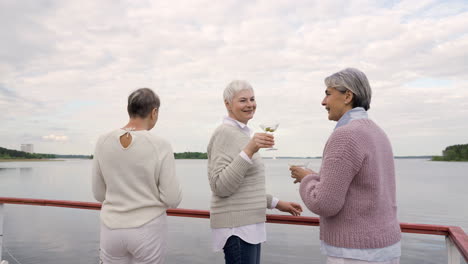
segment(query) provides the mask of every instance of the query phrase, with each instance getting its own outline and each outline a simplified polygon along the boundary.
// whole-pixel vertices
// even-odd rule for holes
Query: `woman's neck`
[[[145,122],[146,120],[138,118],[131,118],[127,124],[127,125],[124,126],[123,129],[135,131],[142,130],[149,130],[149,127],[148,122]]]
[[[248,121],[249,120],[244,121],[246,122],[238,120],[235,116],[230,113],[229,112],[228,117],[231,118],[233,120],[244,124],[247,125]]]

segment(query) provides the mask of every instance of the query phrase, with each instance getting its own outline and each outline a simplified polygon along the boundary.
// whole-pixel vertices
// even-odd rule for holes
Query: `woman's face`
[[[243,90],[237,93],[233,98],[232,103],[226,102],[225,103],[230,117],[236,120],[245,124],[251,119],[253,118],[256,108],[256,103],[254,94],[253,90],[247,89],[248,90]]]
[[[349,90],[344,93],[341,92],[336,89],[331,87],[327,87],[325,91],[325,96],[322,102],[322,104],[328,112],[328,119],[334,121],[338,121],[347,111],[352,109],[351,101],[352,99],[352,94]]]

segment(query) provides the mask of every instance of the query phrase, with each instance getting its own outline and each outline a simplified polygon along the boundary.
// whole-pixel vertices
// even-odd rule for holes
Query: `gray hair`
[[[228,103],[232,103],[232,101],[235,95],[239,92],[245,90],[253,90],[252,86],[246,81],[242,80],[235,80],[228,84],[228,85],[225,89],[223,95],[224,100],[228,102]]]
[[[131,93],[128,98],[128,104],[127,109],[128,113],[131,118],[136,117],[145,118],[156,108],[157,110],[160,106],[160,100],[158,96],[149,88],[140,88]]]
[[[361,71],[357,69],[353,68],[347,68],[343,70],[326,77],[324,81],[326,86],[329,87],[334,88],[343,93],[349,90],[354,94],[353,99],[353,107],[363,107],[367,111],[370,107],[371,97],[372,91],[368,80],[365,74]]]

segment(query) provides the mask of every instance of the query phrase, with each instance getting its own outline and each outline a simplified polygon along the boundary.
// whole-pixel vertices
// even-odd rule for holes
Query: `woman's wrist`
[[[255,153],[256,152],[258,151],[258,147],[256,150],[254,146],[253,148],[252,146],[249,141],[249,144],[245,147],[243,151],[250,157],[248,158],[252,158],[252,157]]]
[[[243,152],[250,158],[252,158],[253,154],[253,152],[247,147],[245,148],[244,148]]]

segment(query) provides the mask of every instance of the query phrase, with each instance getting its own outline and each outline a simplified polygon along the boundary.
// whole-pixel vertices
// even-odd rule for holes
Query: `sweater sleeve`
[[[238,154],[233,158],[226,154],[219,151],[215,151],[212,159],[212,166],[209,170],[208,176],[211,189],[214,194],[221,197],[226,197],[230,196],[235,193],[242,183],[244,179],[246,173],[250,166],[252,165],[248,162]]]
[[[161,162],[161,170],[159,170],[159,175],[154,175],[158,177],[157,178],[159,192],[161,201],[169,208],[176,208],[180,203],[182,199],[182,192],[181,187],[178,180],[176,176],[175,167],[175,163],[174,154],[171,146],[167,143],[166,147],[167,151],[163,155]]]
[[[94,197],[97,201],[102,202],[105,200],[106,188],[106,187],[99,163],[97,150],[98,146],[97,144],[96,149],[93,157],[92,174],[92,190]],[[99,145],[99,140],[98,143]]]
[[[267,209],[273,209],[275,208],[277,203],[276,203],[274,207],[273,205],[273,196],[270,194],[266,194],[266,198],[267,202],[266,207],[267,205]]]
[[[240,155],[242,146],[238,145],[240,142],[236,135],[229,132],[223,129],[221,129],[213,135],[208,146],[208,178],[211,190],[216,195],[222,197],[228,197],[235,193],[241,185],[248,170],[252,165]]]
[[[358,146],[354,144],[352,140],[348,140],[344,137],[339,135],[334,137],[332,135],[325,149],[324,158],[321,168],[320,173],[315,175],[313,174],[308,176],[303,179],[300,185],[300,194],[302,199],[309,210],[321,216],[331,216],[335,215],[343,208],[348,190],[351,183],[361,167],[364,157]]]

